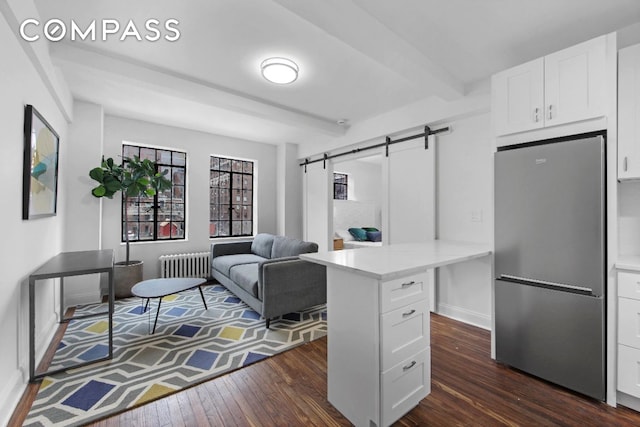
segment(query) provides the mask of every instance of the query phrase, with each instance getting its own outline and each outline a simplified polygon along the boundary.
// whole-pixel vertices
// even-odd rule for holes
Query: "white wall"
[[[276,146],[237,139],[106,115],[105,120],[104,147],[105,157],[117,157],[121,155],[123,141],[187,151],[187,239],[183,241],[132,243],[130,258],[144,260],[144,279],[158,277],[159,271],[158,257],[163,254],[208,251],[211,240],[209,236],[209,169],[210,155],[218,155],[255,161],[254,193],[257,194],[257,208],[254,216],[257,220],[257,232],[276,233],[277,229],[277,150]],[[103,248],[114,248],[117,262],[125,259],[125,246],[120,241],[120,197],[103,201],[103,215],[102,234]],[[87,172],[93,167],[98,165],[100,158],[92,162],[85,162],[77,167]],[[86,192],[91,191],[88,185]]]
[[[302,181],[301,168],[298,163],[297,154],[298,148],[297,144],[288,143],[284,143],[277,146],[278,163],[277,172],[278,221],[277,234],[302,239],[303,234],[302,217]]]
[[[348,174],[348,200],[375,202],[379,207],[382,202],[382,167],[380,158],[378,163],[360,160],[349,160],[341,162],[335,162],[334,167],[334,172]]]
[[[77,101],[74,105],[74,122],[69,126],[68,153],[61,165],[67,172],[66,190],[70,196],[66,200],[64,223],[64,251],[75,251],[94,250],[102,247],[101,236],[101,200],[92,196],[88,190],[94,187],[94,183],[88,175],[87,165],[98,165],[103,149],[104,114],[102,106],[85,102]],[[65,307],[95,302],[99,302],[101,296],[99,275],[84,275],[65,279]]]
[[[61,166],[59,171],[58,192],[58,216],[29,220],[22,220],[23,129],[25,104],[33,104],[60,135],[60,159],[61,165],[68,154],[67,139],[67,122],[54,97],[33,64],[4,14],[8,13],[6,4],[0,8],[0,59],[0,128],[2,132],[2,142],[0,146],[0,174],[5,185],[0,219],[3,229],[0,257],[2,298],[0,298],[0,341],[4,347],[0,354],[0,425],[6,424],[22,394],[28,378],[28,317],[28,275],[42,264],[62,250],[63,232],[63,220],[65,212],[67,170]],[[57,293],[53,281],[39,281],[36,288],[37,314],[37,354],[41,355],[48,344],[56,325]]]
[[[439,239],[455,240],[490,244],[493,240],[493,159],[490,114],[486,113],[454,122],[451,133],[437,136],[437,233]],[[483,259],[440,268],[438,274],[437,312],[489,329],[491,325],[491,295],[490,264]]]

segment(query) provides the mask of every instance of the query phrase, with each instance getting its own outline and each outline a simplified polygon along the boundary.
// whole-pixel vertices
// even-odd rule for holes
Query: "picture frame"
[[[56,216],[57,208],[58,167],[59,153],[59,136],[53,128],[32,105],[25,105],[24,131],[23,187],[23,219],[27,220],[52,216]]]

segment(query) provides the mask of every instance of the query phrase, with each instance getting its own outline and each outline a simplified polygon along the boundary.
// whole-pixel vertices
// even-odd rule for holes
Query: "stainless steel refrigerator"
[[[605,139],[603,135],[589,135],[580,137],[520,145],[509,149],[500,149],[495,156],[495,325],[496,357],[498,361],[565,387],[600,400],[605,400],[605,282],[606,268]]]

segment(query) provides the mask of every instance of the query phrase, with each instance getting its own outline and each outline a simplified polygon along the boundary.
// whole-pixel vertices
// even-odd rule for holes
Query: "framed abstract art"
[[[58,168],[59,136],[55,131],[36,109],[31,105],[26,105],[25,110],[24,133],[24,160],[23,183],[23,219],[32,219],[56,215],[57,202]]]

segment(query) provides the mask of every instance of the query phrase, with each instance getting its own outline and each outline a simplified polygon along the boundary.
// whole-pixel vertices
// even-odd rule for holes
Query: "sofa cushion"
[[[265,258],[258,256],[254,254],[237,254],[235,255],[227,255],[214,258],[212,264],[212,268],[213,268],[226,276],[231,278],[230,274],[230,270],[233,266],[247,264],[257,263],[265,260]]]
[[[318,245],[315,243],[302,241],[298,239],[281,236],[274,236],[273,246],[271,254],[271,259],[284,257],[297,256],[304,253],[318,252]]]
[[[256,255],[266,258],[270,258],[272,254],[272,248],[275,236],[271,234],[263,233],[258,233],[254,238],[251,247],[251,252]]]
[[[250,264],[245,264],[233,266],[230,271],[230,277],[233,282],[246,291],[258,299],[258,263],[252,263]]]

